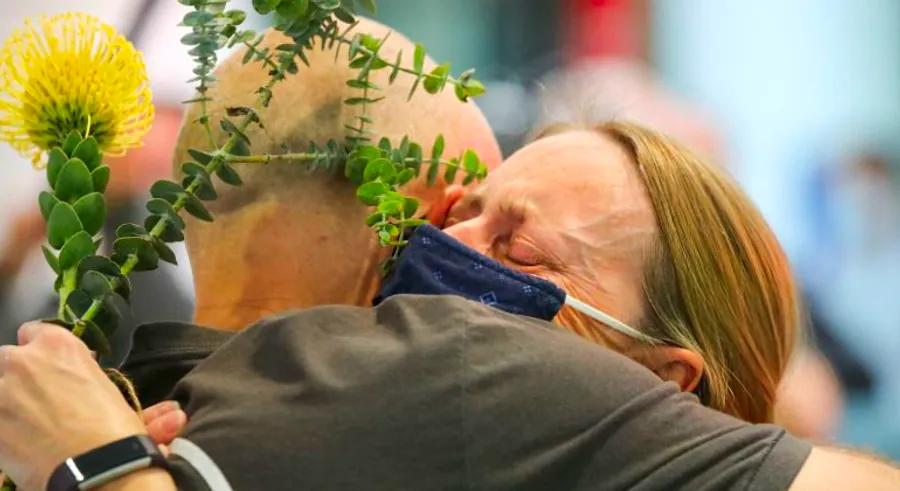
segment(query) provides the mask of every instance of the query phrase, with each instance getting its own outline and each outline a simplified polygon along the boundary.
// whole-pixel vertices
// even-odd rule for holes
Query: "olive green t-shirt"
[[[191,416],[183,437],[201,449],[236,490],[787,490],[811,450],[810,446],[773,425],[751,425],[700,405],[694,395],[681,393],[673,383],[664,383],[645,368],[612,351],[586,341],[547,322],[516,316],[456,297],[394,296],[375,308],[326,306],[270,318],[231,338],[178,382],[174,394]],[[176,459],[174,472],[182,489],[205,489],[201,473],[182,459]]]

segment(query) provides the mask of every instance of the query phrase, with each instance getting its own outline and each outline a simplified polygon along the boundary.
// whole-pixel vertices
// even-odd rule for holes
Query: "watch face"
[[[151,455],[158,453],[156,447],[145,437],[130,437],[112,443],[95,450],[86,453],[72,460],[82,475],[85,482],[95,476],[99,475],[121,466],[144,459],[148,466],[150,462]]]

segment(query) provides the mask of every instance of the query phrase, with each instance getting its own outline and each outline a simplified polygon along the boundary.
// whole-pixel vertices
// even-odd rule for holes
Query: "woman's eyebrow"
[[[465,206],[469,206],[476,205],[480,207],[483,205],[486,192],[486,187],[485,183],[481,183],[471,191],[462,197],[462,198],[458,204]]]

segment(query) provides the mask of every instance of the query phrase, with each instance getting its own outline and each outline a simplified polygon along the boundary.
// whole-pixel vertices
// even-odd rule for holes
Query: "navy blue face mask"
[[[391,275],[386,279],[374,301],[375,305],[392,295],[405,294],[456,295],[491,306],[510,313],[551,321],[563,306],[567,305],[624,334],[642,341],[655,344],[659,341],[642,333],[596,308],[569,296],[558,286],[547,280],[509,268],[498,262],[477,252],[431,225],[426,224],[417,228],[399,258]]]

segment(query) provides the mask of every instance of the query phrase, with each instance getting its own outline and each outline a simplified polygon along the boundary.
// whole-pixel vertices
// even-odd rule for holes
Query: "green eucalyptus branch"
[[[212,175],[229,185],[242,184],[233,164],[266,164],[274,161],[303,164],[314,170],[341,172],[357,187],[357,198],[373,209],[365,223],[374,230],[380,245],[395,248],[384,268],[389,269],[406,242],[406,231],[424,222],[416,216],[420,203],[400,191],[403,185],[425,172],[429,186],[440,178],[452,184],[460,173],[465,184],[486,176],[486,167],[471,149],[454,158],[443,158],[444,142],[442,135],[433,142],[430,159],[423,156],[422,146],[404,137],[396,146],[383,137],[376,146],[371,141],[369,106],[383,99],[375,94],[381,89],[371,82],[371,73],[390,68],[389,83],[393,84],[401,72],[415,75],[410,98],[420,84],[429,94],[437,93],[450,83],[462,101],[485,91],[469,70],[454,79],[446,63],[424,73],[425,50],[416,44],[411,67],[403,66],[403,51],[391,62],[379,55],[386,39],[351,32],[357,25],[353,0],[254,0],[254,6],[259,13],[275,12],[276,27],[292,40],[274,47],[262,46],[263,36],[249,30],[237,30],[246,17],[242,11],[226,10],[225,0],[178,0],[194,9],[182,19],[193,31],[182,38],[196,62],[195,75],[197,97],[185,102],[198,105],[200,115],[193,123],[202,125],[208,139],[208,149],[189,148],[190,161],[182,164],[182,182],[158,181],[151,188],[151,198],[146,205],[149,215],[142,225],[126,224],[117,228],[111,258],[95,254],[100,241],[96,236],[106,216],[103,195],[110,169],[100,163],[100,154],[94,139],[73,134],[49,155],[48,178],[54,191],[42,193],[39,201],[49,228],[50,248],[43,249],[48,262],[58,274],[56,289],[61,293],[57,319],[102,354],[109,350],[107,339],[119,322],[114,298],[128,300],[131,288],[129,277],[132,272],[156,269],[160,260],[175,263],[175,255],[166,243],[184,240],[184,211],[201,220],[214,220],[202,202],[218,198]],[[218,49],[240,44],[247,48],[242,63],[258,62],[269,71],[266,83],[258,89],[257,107],[266,108],[272,103],[275,84],[298,72],[298,63],[310,64],[305,51],[313,49],[316,39],[340,55],[342,45],[348,47],[348,64],[358,72],[346,85],[361,91],[360,97],[351,97],[343,102],[360,110],[343,143],[331,140],[322,146],[312,141],[305,152],[251,155],[247,127],[262,123],[256,111],[248,107],[229,107],[219,123],[227,137],[220,147],[214,139],[208,107]],[[374,10],[374,1],[359,1]]]
[[[196,121],[203,126],[210,145],[215,146],[207,107],[207,103],[213,101],[208,95],[209,88],[216,80],[212,73],[218,60],[217,53],[225,44],[228,39],[235,34],[237,28],[246,18],[246,14],[239,10],[225,11],[226,1],[218,0],[179,0],[180,3],[193,7],[193,11],[184,16],[182,25],[191,27],[192,31],[181,38],[182,43],[194,47],[188,52],[194,59],[196,65],[193,71],[195,77],[187,82],[196,83],[195,90],[198,96],[183,103],[199,103],[200,114]]]

